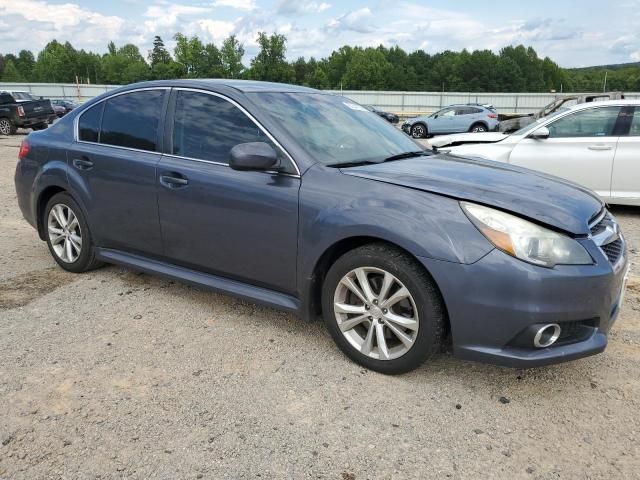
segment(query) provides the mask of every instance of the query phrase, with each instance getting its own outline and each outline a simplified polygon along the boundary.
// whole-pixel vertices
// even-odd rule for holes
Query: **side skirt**
[[[197,271],[137,255],[116,250],[101,248],[96,248],[96,258],[104,262],[126,266],[147,273],[178,280],[198,287],[202,287],[257,303],[276,309],[299,313],[300,303],[295,297],[264,288],[251,285],[234,280]]]

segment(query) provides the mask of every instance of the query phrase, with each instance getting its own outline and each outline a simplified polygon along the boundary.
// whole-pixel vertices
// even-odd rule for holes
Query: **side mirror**
[[[274,169],[278,162],[277,153],[272,146],[264,142],[251,142],[236,145],[231,149],[229,165],[233,170],[246,170],[262,171]]]
[[[533,139],[540,140],[548,139],[550,136],[550,132],[548,128],[544,126],[541,126],[530,134],[529,137]]]

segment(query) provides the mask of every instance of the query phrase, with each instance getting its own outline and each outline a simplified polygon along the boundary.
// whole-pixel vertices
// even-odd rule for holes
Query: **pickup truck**
[[[36,100],[26,92],[14,92],[0,91],[0,135],[8,135],[15,134],[17,128],[31,128],[35,130],[41,130],[47,128],[49,120],[56,115],[49,100]]]

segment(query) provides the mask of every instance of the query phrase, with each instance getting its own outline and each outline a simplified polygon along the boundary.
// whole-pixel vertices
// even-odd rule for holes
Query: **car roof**
[[[573,111],[585,109],[590,108],[594,106],[640,106],[640,99],[621,99],[619,100],[608,100],[598,101],[583,103],[578,104],[567,107],[569,111]]]
[[[201,88],[207,89],[221,86],[231,88],[244,93],[255,92],[288,92],[311,93],[325,93],[318,90],[306,87],[282,83],[248,80],[226,79],[180,79],[178,80],[165,80],[142,82],[125,86],[128,88],[135,88],[161,86]]]

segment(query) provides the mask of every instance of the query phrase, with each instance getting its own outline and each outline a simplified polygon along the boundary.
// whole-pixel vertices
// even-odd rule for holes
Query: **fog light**
[[[550,346],[554,344],[558,339],[560,335],[561,331],[561,327],[557,324],[548,324],[543,326],[536,332],[533,343],[536,348],[545,348]]]

